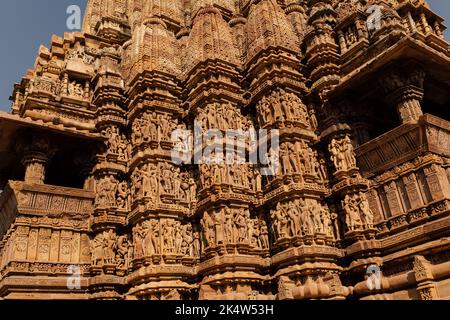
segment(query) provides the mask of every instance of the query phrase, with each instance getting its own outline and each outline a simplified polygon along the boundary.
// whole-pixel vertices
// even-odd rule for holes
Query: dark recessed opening
[[[73,159],[73,155],[61,152],[57,152],[51,161],[47,168],[46,175],[46,179],[45,183],[51,185],[67,187],[74,188],[83,188],[84,182],[84,178],[79,174],[80,171],[74,163]]]

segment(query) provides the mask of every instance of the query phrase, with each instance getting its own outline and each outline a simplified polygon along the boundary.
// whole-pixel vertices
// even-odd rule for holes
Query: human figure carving
[[[224,210],[224,229],[225,239],[227,243],[233,243],[235,242],[233,229],[234,221],[234,217],[231,208],[227,207]]]
[[[184,253],[182,252],[183,246],[183,242],[188,239],[186,239],[186,234],[183,234],[182,226],[180,221],[175,221],[174,226],[174,231],[172,234],[174,238],[174,252],[177,254],[186,254],[187,250],[188,244],[185,245]]]
[[[289,218],[290,231],[290,235],[295,236],[299,235],[300,229],[300,224],[299,226],[300,219],[300,215],[294,204],[294,202],[289,202],[287,210],[287,214]]]
[[[373,228],[374,219],[374,215],[371,209],[365,193],[361,192],[359,194],[359,208],[361,213],[362,223],[363,223],[365,227],[370,229]]]
[[[202,229],[204,233],[204,239],[206,248],[207,247],[211,247],[215,245],[214,231],[214,222],[212,218],[206,210],[201,221]]]
[[[292,173],[291,161],[291,157],[289,153],[289,150],[287,144],[283,144],[280,149],[280,156],[282,164],[283,172],[284,175],[287,175]]]
[[[215,233],[216,245],[220,245],[224,243],[224,219],[223,210],[219,210],[219,211],[215,213],[214,217],[214,227]]]
[[[315,110],[311,108],[309,111],[309,119],[311,127],[314,131],[317,131],[319,126],[315,111]]]
[[[123,235],[119,237],[118,237],[115,245],[115,249],[117,252],[116,258],[117,264],[119,268],[128,268],[130,263],[128,253],[130,249],[130,244],[127,235]]]
[[[163,249],[165,253],[169,253],[171,254],[175,253],[175,226],[173,221],[168,219],[163,221],[161,231],[163,243]]]
[[[362,224],[362,222],[359,214],[358,205],[356,201],[352,196],[346,195],[344,200],[343,203],[343,207],[346,213],[346,224],[349,231],[354,231],[360,228]]]
[[[316,201],[314,201],[311,205],[309,214],[310,220],[311,220],[314,227],[314,232],[317,233],[323,233],[323,226],[322,222],[320,218],[320,204]]]
[[[188,224],[184,226],[183,225],[181,233],[182,232],[181,236],[182,240],[181,249],[181,254],[191,257],[195,257],[194,238],[192,225]]]
[[[134,250],[134,254],[135,258],[140,258],[144,256],[144,248],[143,243],[144,235],[144,231],[141,225],[136,225],[133,229]]]
[[[341,143],[341,149],[345,156],[345,160],[348,168],[352,168],[356,167],[356,157],[352,143],[349,137],[347,135]]]
[[[356,167],[356,158],[352,143],[351,143],[350,139],[347,135],[344,139],[337,140],[333,139],[330,145],[331,160],[333,161],[337,171],[347,171],[351,169]]]
[[[125,209],[125,210],[129,208],[130,198],[130,192],[128,184],[125,180],[118,185],[117,192],[117,204],[119,209]]]
[[[267,224],[265,220],[261,220],[261,248],[264,249],[269,249],[269,232]]]
[[[330,213],[328,207],[326,206],[322,206],[321,209],[320,214],[320,218],[322,222],[324,232],[326,235],[334,238],[333,230],[333,226]]]
[[[100,180],[100,181],[97,185],[97,190],[95,202],[96,207],[114,207],[117,205],[116,198],[118,182],[113,176],[106,176]]]

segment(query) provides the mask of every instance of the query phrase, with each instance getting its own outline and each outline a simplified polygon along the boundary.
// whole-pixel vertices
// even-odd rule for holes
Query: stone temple
[[[34,66],[13,89],[11,113],[0,113],[0,298],[5,299],[167,299],[208,300],[402,299],[425,300],[450,298],[450,47],[443,35],[443,20],[421,0],[89,0],[81,31],[52,37],[49,48],[41,46]],[[202,131],[241,132],[245,139],[229,139],[229,135],[201,140],[197,152],[216,146],[228,151],[228,140],[241,140],[246,161],[174,162],[175,132],[194,132],[196,122]],[[250,152],[277,135],[280,145],[269,149],[258,163],[248,161]],[[268,159],[278,164],[272,175],[261,174]],[[264,128],[267,140],[255,140],[245,132],[262,132]]]

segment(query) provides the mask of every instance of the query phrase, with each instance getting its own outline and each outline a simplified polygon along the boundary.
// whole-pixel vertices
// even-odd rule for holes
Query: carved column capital
[[[417,64],[412,62],[409,62],[402,65],[394,67],[393,69],[386,72],[382,77],[379,82],[384,92],[388,102],[396,105],[402,123],[413,123],[418,121],[423,114],[421,104],[424,94],[424,82],[426,74],[422,67]]]
[[[433,300],[438,298],[436,287],[434,282],[434,278],[433,273],[431,268],[431,264],[425,257],[421,256],[415,256],[413,264],[413,270],[415,278],[417,282],[417,290],[419,294],[421,300]]]
[[[22,152],[23,155],[22,159],[22,163],[25,167],[25,182],[30,183],[43,184],[45,180],[46,167],[48,163],[54,155],[57,149],[53,147],[49,138],[45,136],[33,136],[30,138],[31,142],[26,143],[26,139],[20,140],[17,145],[17,150]]]
[[[25,182],[30,183],[43,184],[45,179],[45,174],[46,166],[48,162],[48,158],[45,154],[37,152],[30,152],[23,156],[22,162],[25,167]]]

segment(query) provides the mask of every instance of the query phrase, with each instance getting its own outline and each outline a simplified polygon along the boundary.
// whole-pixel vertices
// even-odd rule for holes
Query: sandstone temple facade
[[[88,0],[82,31],[52,37],[49,48],[41,46],[34,66],[12,90],[12,112],[0,114],[0,299],[239,299],[243,300],[326,299],[437,299],[450,298],[450,47],[443,35],[443,20],[422,0]],[[259,163],[174,163],[172,155],[175,143],[172,134],[177,128],[193,132],[196,120],[204,130],[223,132],[230,129],[279,131],[278,168],[274,175],[262,175]],[[200,149],[209,147],[212,141],[204,140]],[[247,138],[243,150],[253,148]],[[213,143],[223,145],[225,141],[216,139]]]

